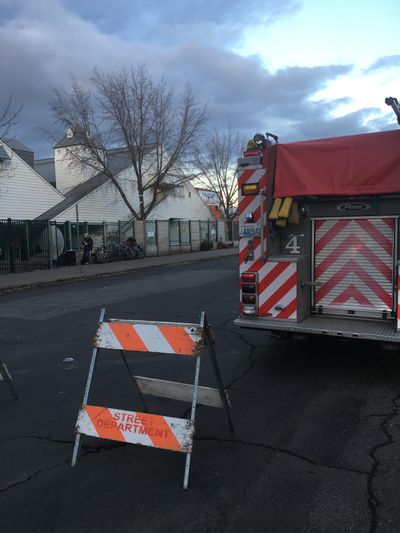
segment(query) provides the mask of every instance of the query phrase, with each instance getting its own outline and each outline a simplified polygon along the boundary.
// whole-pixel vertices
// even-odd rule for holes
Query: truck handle
[[[319,287],[323,285],[323,282],[312,281],[308,281],[302,280],[300,282],[300,287],[303,288],[306,286],[317,287]]]
[[[266,190],[264,187],[260,192],[260,199],[261,221],[261,242],[260,240],[261,248],[261,258],[266,262],[266,250],[267,246],[266,239],[265,225],[267,222],[266,215],[267,217],[266,210]]]

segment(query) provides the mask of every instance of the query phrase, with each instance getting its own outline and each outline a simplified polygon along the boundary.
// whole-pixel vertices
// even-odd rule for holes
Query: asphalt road
[[[237,329],[232,322],[237,313],[238,278],[235,257],[134,272],[126,275],[3,294],[0,298],[0,359],[6,362],[14,378],[19,400],[12,401],[4,384],[0,382],[0,533],[248,532],[287,533],[400,532],[399,479],[400,438],[398,408],[400,397],[400,352],[383,350],[380,345],[323,338],[306,341],[272,339],[267,332]],[[188,322],[197,322],[203,309],[214,329],[222,373],[230,393],[235,434],[230,434],[222,411],[207,407],[199,407],[188,492],[182,489],[184,458],[181,454],[85,437],[76,469],[70,467],[76,417],[81,404],[99,312],[104,305],[109,317]],[[134,410],[141,407],[117,352],[103,351],[100,355],[90,399],[92,403]],[[184,381],[193,380],[193,362],[172,356],[129,354],[129,360],[137,374]],[[187,415],[189,404],[153,398],[148,400],[150,411],[171,416]],[[201,384],[215,385],[206,354],[202,362]]]

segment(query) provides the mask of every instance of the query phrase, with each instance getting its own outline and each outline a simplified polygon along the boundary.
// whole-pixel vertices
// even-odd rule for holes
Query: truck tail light
[[[242,274],[242,283],[251,283],[255,284],[257,278],[256,273],[247,272]]]
[[[242,311],[243,315],[250,316],[257,316],[257,274],[252,272],[247,272],[242,274],[241,279],[241,297]]]

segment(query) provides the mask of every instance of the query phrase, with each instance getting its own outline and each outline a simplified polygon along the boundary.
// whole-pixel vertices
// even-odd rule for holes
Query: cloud
[[[182,42],[188,38],[193,39],[202,39],[206,38],[208,43],[226,44],[238,40],[246,23],[250,24],[261,23],[269,24],[298,10],[303,2],[299,0],[288,0],[281,2],[274,0],[264,0],[261,5],[259,0],[213,0],[213,2],[204,2],[204,0],[166,0],[162,2],[155,0],[114,0],[111,9],[109,0],[98,0],[94,2],[83,2],[79,0],[63,0],[63,5],[85,20],[93,23],[103,32],[120,35],[129,40],[140,40],[144,38],[147,42],[160,43]]]
[[[70,86],[71,74],[84,85],[89,86],[90,75],[95,67],[106,72],[115,71],[145,63],[155,77],[163,75],[179,90],[186,82],[190,82],[199,101],[208,102],[210,110],[210,125],[221,129],[229,123],[247,137],[259,130],[277,132],[283,142],[306,138],[366,131],[369,111],[362,110],[341,119],[330,119],[331,111],[336,104],[328,101],[315,103],[310,98],[330,81],[351,72],[352,65],[329,65],[310,68],[291,67],[270,73],[258,56],[244,57],[221,45],[222,36],[227,35],[232,39],[236,38],[243,20],[251,22],[256,15],[262,21],[264,11],[271,13],[264,17],[266,25],[276,17],[282,17],[299,8],[299,2],[294,0],[284,3],[268,0],[261,6],[253,0],[217,1],[207,9],[201,9],[204,3],[199,0],[160,3],[155,0],[148,0],[145,4],[136,0],[116,0],[112,6],[104,0],[93,2],[39,0],[35,2],[3,0],[5,15],[0,24],[0,69],[4,74],[0,88],[0,109],[11,93],[15,104],[24,103],[19,123],[12,133],[24,143],[33,148],[39,157],[51,156],[51,143],[40,134],[39,129],[50,129],[53,123],[48,107],[53,88],[63,89]],[[173,40],[173,31],[180,37]]]
[[[400,55],[392,55],[388,56],[382,57],[377,60],[370,66],[366,69],[366,72],[369,73],[377,70],[390,68],[391,67],[400,67]]]

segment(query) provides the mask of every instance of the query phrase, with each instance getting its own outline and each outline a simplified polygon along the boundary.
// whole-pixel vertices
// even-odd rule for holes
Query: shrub
[[[209,250],[213,248],[214,247],[214,243],[210,241],[202,241],[200,245],[200,250],[203,251]]]
[[[224,242],[221,240],[219,240],[217,244],[217,248],[220,249],[230,248],[233,247],[233,242]]]

